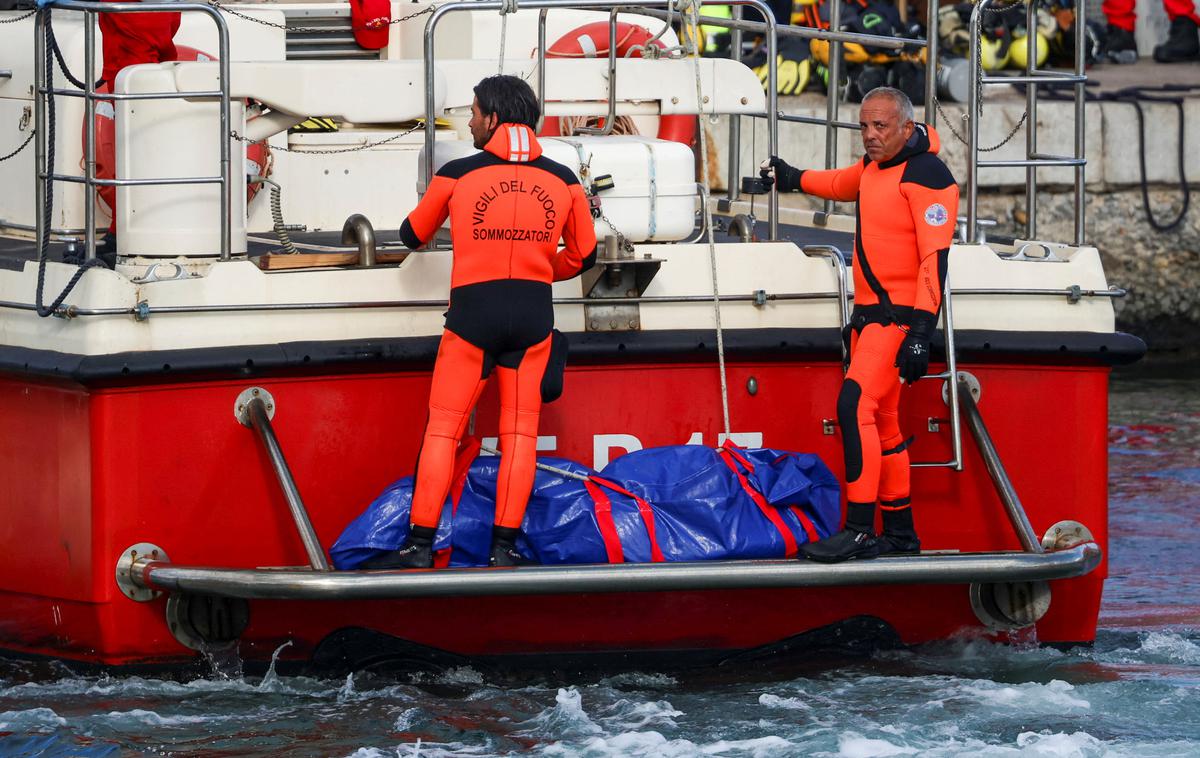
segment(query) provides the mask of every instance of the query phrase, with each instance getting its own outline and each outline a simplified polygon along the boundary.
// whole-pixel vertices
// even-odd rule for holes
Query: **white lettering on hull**
[[[644,445],[637,436],[623,433],[593,434],[593,453],[592,468],[600,471],[614,458],[626,453],[644,449]],[[763,432],[732,432],[728,438],[741,447],[755,448],[763,446]],[[536,448],[538,452],[548,453],[557,451],[558,438],[554,435],[540,435],[538,439]],[[689,445],[705,445],[704,432],[697,431],[692,433],[682,444]],[[485,448],[499,449],[498,437],[483,437],[482,443]],[[720,433],[717,437],[716,447],[722,445],[727,439],[727,435]],[[620,451],[615,455],[611,454],[614,449]],[[480,453],[485,456],[490,453]]]

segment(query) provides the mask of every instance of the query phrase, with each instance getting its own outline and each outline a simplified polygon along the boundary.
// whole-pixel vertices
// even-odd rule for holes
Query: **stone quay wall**
[[[1100,249],[1109,283],[1129,290],[1128,297],[1116,301],[1118,328],[1141,336],[1155,352],[1200,355],[1200,210],[1200,140],[1200,97],[1184,100],[1184,170],[1195,195],[1181,221],[1167,232],[1153,228],[1143,204],[1139,130],[1135,107],[1117,102],[1089,102],[1086,107],[1086,241]],[[1179,111],[1173,104],[1142,104],[1145,120],[1144,150],[1147,192],[1153,215],[1161,225],[1177,219],[1185,201],[1179,166]],[[980,171],[979,217],[998,222],[992,233],[1024,237],[1026,215],[1025,170],[992,168]],[[1073,169],[1040,168],[1036,206],[1038,239],[1071,242],[1074,235]],[[1074,142],[1073,103],[1046,100],[1038,105],[1038,149],[1047,154],[1072,155]],[[780,122],[779,154],[796,167],[824,167],[825,127]],[[980,146],[987,148],[1003,142],[1025,114],[1025,101],[1010,99],[986,104],[980,123]],[[762,119],[741,118],[741,176],[753,175],[767,154],[766,126]],[[705,122],[709,136],[710,180],[713,187],[725,187],[730,150],[728,118]],[[937,129],[942,140],[941,155],[961,184],[966,178],[966,150],[939,116]],[[823,96],[780,98],[783,113],[824,118],[826,111]],[[836,166],[860,159],[863,151],[857,131],[840,130],[836,146]],[[986,159],[1025,158],[1025,129],[1023,125],[1002,148],[987,153]],[[945,104],[943,114],[964,137],[962,105]],[[796,193],[785,198],[788,206],[820,208],[820,202]],[[858,105],[842,104],[839,120],[857,122]]]

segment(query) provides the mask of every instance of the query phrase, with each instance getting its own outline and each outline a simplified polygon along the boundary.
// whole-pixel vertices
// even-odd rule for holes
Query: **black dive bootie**
[[[854,559],[866,559],[875,558],[879,553],[878,538],[873,534],[874,503],[861,503],[849,502],[846,524],[844,529],[816,543],[804,546],[803,553],[810,560],[825,563],[834,563]]]
[[[920,541],[915,531],[909,498],[899,500],[882,502],[882,512],[883,532],[878,539],[879,547],[879,555],[916,555],[920,553]]]
[[[1200,29],[1194,21],[1181,15],[1171,21],[1167,40],[1154,48],[1153,55],[1155,61],[1163,63],[1170,63],[1200,60]]]
[[[369,570],[415,568],[429,568],[433,567],[432,545],[436,529],[430,527],[412,526],[408,537],[402,545],[397,549],[372,558],[360,565],[360,568]]]
[[[489,567],[509,567],[530,564],[517,550],[514,542],[519,534],[519,529],[494,526],[492,542],[489,557]]]

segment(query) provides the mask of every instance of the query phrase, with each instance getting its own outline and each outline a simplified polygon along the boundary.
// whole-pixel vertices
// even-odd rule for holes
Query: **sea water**
[[[674,673],[651,671],[582,677],[493,678],[471,668],[395,681],[359,674],[340,679],[244,675],[226,665],[190,680],[80,674],[63,665],[0,659],[0,756],[120,756],[126,755],[303,756],[772,756],[1200,756],[1200,376],[1159,378],[1143,370],[1113,375],[1110,433],[1111,557],[1098,637],[1094,647],[1060,651],[1031,644],[1012,646],[965,638],[855,659],[815,661],[767,670]]]

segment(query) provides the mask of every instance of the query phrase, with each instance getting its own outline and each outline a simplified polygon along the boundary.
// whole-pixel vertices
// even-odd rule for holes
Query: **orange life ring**
[[[608,21],[598,21],[581,26],[566,34],[549,47],[546,54],[546,58],[594,58],[608,55],[609,25]],[[658,139],[673,141],[692,146],[696,136],[696,117],[688,115],[677,114],[660,116],[657,134]],[[620,21],[616,26],[617,56],[624,58],[633,46],[653,44],[661,48],[667,47],[661,40],[650,41],[654,35],[644,27]],[[559,118],[548,116],[544,119],[540,136],[561,136]],[[633,52],[630,57],[641,57],[641,50]]]
[[[95,114],[95,178],[115,179],[115,101],[103,100],[97,103]],[[271,152],[266,140],[246,145],[246,160],[256,166],[260,175],[270,175]],[[176,55],[174,61],[200,61],[217,60],[214,56],[187,46],[175,45]],[[110,185],[98,187],[97,192],[102,203],[114,217],[116,188]],[[262,184],[247,184],[247,204],[261,188]],[[97,93],[112,93],[112,84],[106,81],[97,88]],[[83,148],[86,152],[86,128],[82,135]]]

